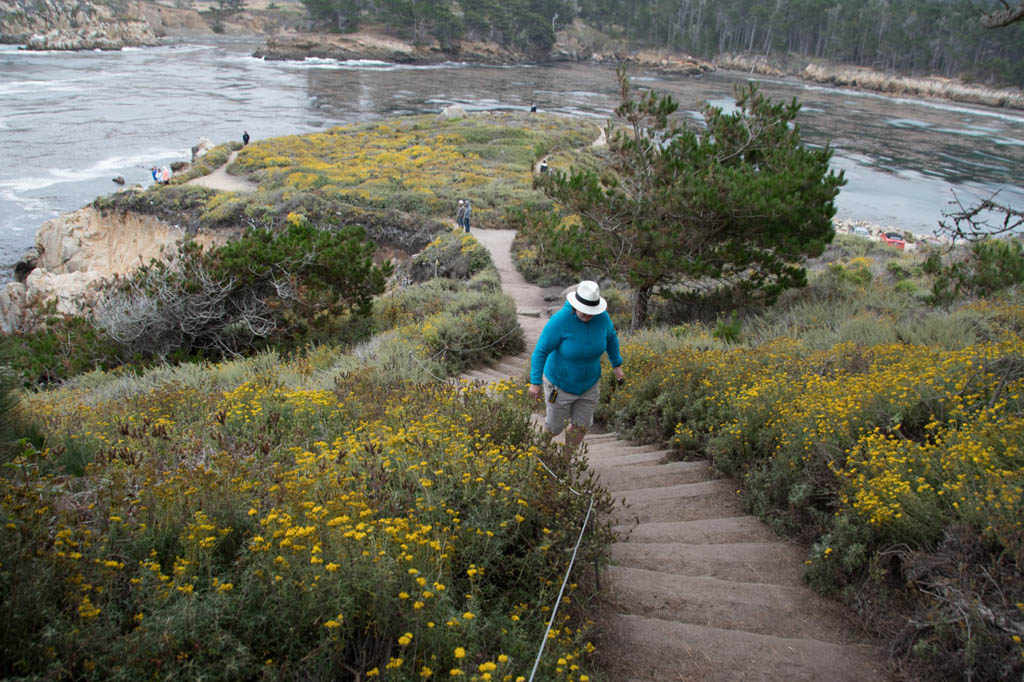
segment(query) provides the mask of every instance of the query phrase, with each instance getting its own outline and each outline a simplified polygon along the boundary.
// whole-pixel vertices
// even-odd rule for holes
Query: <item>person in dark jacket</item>
[[[243,143],[243,146],[245,146],[249,143],[250,137],[248,132],[247,131],[243,131],[242,139]]]
[[[464,209],[462,225],[466,234],[470,233],[470,226],[471,206],[469,200],[466,200],[464,204]]]

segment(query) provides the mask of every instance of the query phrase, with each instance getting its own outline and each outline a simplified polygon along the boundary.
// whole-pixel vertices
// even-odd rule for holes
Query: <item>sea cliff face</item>
[[[159,45],[159,37],[183,32],[210,33],[210,28],[195,10],[177,9],[135,0],[117,0],[104,4],[96,4],[87,0],[0,0],[0,43],[24,44],[28,49],[46,50],[118,49],[129,46]]]
[[[43,223],[37,234],[35,253],[19,264],[20,271],[27,274],[22,281],[11,282],[0,290],[0,332],[29,331],[36,327],[41,314],[52,301],[58,313],[65,315],[78,314],[92,306],[99,285],[116,275],[128,274],[139,266],[175,253],[177,244],[187,236],[184,228],[166,223],[155,217],[129,212],[103,212],[89,206]],[[205,247],[223,243],[229,236],[203,233],[193,238]]]
[[[521,64],[536,60],[536,56],[515,52],[489,41],[459,41],[445,50],[436,41],[414,44],[368,28],[359,32],[346,34],[295,32],[284,32],[266,36],[264,47],[256,51],[255,56],[267,59],[288,60],[302,60],[308,57],[344,60],[355,59],[373,59],[398,63],[435,63],[457,60],[481,64]],[[557,34],[558,39],[546,59],[550,61],[586,61],[615,64],[626,62],[674,73],[694,75],[715,69],[712,64],[684,54],[653,50],[633,51],[604,44],[600,50],[593,42],[578,39],[578,21],[574,31],[562,31]]]

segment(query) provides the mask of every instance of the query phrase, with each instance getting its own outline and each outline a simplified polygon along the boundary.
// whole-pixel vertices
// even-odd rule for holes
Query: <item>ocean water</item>
[[[313,59],[302,62],[267,61],[250,56],[258,44],[249,39],[217,38],[114,52],[27,52],[10,45],[0,46],[0,277],[10,279],[10,266],[31,246],[40,223],[117,189],[111,178],[120,175],[129,183],[150,184],[149,167],[189,159],[191,147],[203,136],[216,143],[239,138],[246,129],[254,139],[310,132],[342,124],[412,113],[436,112],[456,102],[468,111],[525,110],[534,102],[542,111],[607,120],[618,101],[613,67],[587,64],[497,67],[452,63],[433,66],[407,66],[367,60],[347,61]],[[797,98],[803,106],[798,122],[808,144],[832,144],[835,168],[844,170],[848,181],[837,200],[838,218],[863,220],[922,233],[932,233],[956,200],[968,203],[996,194],[997,200],[1024,209],[1024,112],[930,100],[917,100],[806,84],[794,79],[759,79],[761,90],[776,99]],[[744,74],[717,72],[697,78],[634,69],[634,85],[674,95],[690,118],[698,120],[703,101],[730,110],[734,86],[748,79]]]

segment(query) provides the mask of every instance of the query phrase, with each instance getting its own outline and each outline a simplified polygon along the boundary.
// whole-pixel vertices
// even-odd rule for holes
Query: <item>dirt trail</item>
[[[207,175],[195,178],[185,183],[200,185],[211,189],[244,193],[254,192],[259,188],[256,184],[242,177],[229,175],[226,170],[234,161],[239,152],[233,151],[226,163]]]
[[[864,642],[843,618],[841,606],[816,596],[800,579],[804,550],[775,536],[763,523],[741,511],[732,481],[715,478],[708,462],[669,462],[667,451],[651,446],[635,446],[611,433],[591,433],[585,438],[590,464],[617,500],[626,500],[612,513],[621,537],[612,547],[612,561],[601,576],[606,595],[597,614],[599,651],[611,682],[714,681],[856,682],[887,679],[885,654]],[[491,381],[523,376],[529,365],[529,356],[548,317],[563,305],[560,289],[542,289],[526,283],[512,265],[510,247],[514,231],[478,230],[473,233],[491,253],[501,276],[503,289],[515,299],[528,351],[467,374],[464,378]]]

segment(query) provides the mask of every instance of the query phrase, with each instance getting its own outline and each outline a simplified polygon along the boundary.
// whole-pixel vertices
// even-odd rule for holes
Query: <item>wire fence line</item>
[[[579,547],[582,541],[593,510],[594,502],[593,496],[591,496],[587,512],[581,527],[580,533],[576,542],[566,573],[564,577],[546,629],[532,670],[529,678],[529,682],[533,682],[542,657],[547,640],[554,623],[562,598],[576,559]]]

